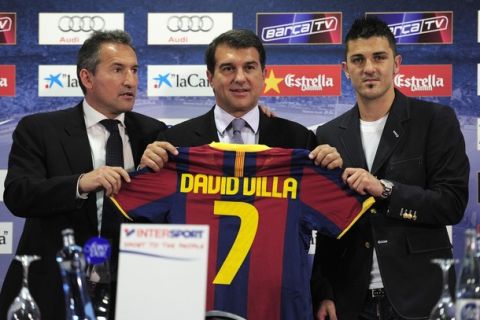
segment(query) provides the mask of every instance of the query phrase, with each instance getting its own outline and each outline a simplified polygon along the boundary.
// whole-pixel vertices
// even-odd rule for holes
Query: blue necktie
[[[121,121],[109,119],[105,119],[99,122],[108,130],[110,134],[107,140],[106,147],[106,165],[111,166],[124,167],[123,152],[123,143],[119,132],[118,125]],[[105,197],[103,203],[102,218],[101,233],[106,238],[116,238],[113,236],[119,233],[120,217],[118,213],[116,213],[110,200]]]
[[[241,135],[241,131],[246,124],[246,122],[244,119],[240,118],[236,118],[231,122],[232,130],[232,141],[230,142],[237,144],[244,144],[244,142]]]
[[[108,130],[110,134],[107,141],[106,146],[106,166],[115,166],[122,167],[124,166],[123,153],[123,145],[121,137],[119,132],[118,125],[121,121],[109,119],[105,119],[99,122]]]

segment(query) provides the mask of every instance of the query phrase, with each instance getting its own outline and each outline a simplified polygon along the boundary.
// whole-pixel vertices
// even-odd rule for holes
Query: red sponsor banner
[[[0,65],[0,96],[15,96],[15,65]]]
[[[265,85],[263,93],[264,96],[341,96],[341,65],[268,65],[265,71]]]
[[[452,65],[401,65],[399,72],[395,77],[394,82],[395,86],[403,93],[408,96],[418,97],[437,96],[452,96]]]
[[[16,45],[16,13],[10,12],[0,12],[0,45]]]

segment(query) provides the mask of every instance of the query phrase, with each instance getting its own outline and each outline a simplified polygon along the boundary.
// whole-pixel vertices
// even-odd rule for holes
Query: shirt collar
[[[86,100],[85,98],[83,101],[83,108],[84,116],[86,127],[87,129],[99,123],[101,120],[108,119],[106,116],[96,110],[91,106],[90,106]],[[124,122],[125,114],[123,113],[118,116],[114,119],[120,121],[122,126],[125,127]]]
[[[223,136],[227,128],[235,117],[233,116],[217,105],[215,105],[214,112],[215,123],[218,133]],[[255,134],[257,134],[259,126],[259,121],[260,113],[258,106],[254,107],[254,108],[240,118],[245,120],[248,125]]]

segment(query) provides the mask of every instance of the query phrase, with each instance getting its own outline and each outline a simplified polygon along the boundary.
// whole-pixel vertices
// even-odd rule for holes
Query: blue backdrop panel
[[[445,64],[453,66],[452,93],[451,97],[431,97],[426,99],[453,106],[461,122],[471,164],[470,197],[467,212],[463,221],[453,228],[455,255],[459,258],[463,244],[463,229],[477,224],[477,217],[480,213],[478,182],[480,167],[480,153],[478,145],[478,127],[477,120],[480,116],[480,99],[477,93],[477,66],[480,62],[480,45],[478,41],[478,14],[480,2],[472,0],[449,1],[445,0],[420,1],[414,0],[395,1],[375,0],[364,1],[348,0],[341,1],[281,0],[257,1],[253,0],[235,1],[142,1],[128,2],[116,0],[103,2],[88,0],[76,2],[45,0],[36,2],[11,0],[0,2],[0,12],[15,12],[17,17],[16,30],[17,40],[16,45],[0,45],[0,65],[16,65],[16,95],[12,97],[0,96],[0,177],[4,177],[11,143],[11,134],[19,119],[27,114],[69,107],[79,102],[79,97],[38,97],[38,65],[75,65],[79,45],[39,45],[39,12],[63,13],[75,12],[104,13],[111,12],[124,13],[124,27],[133,37],[140,65],[139,74],[139,93],[135,110],[171,123],[201,114],[208,110],[214,103],[213,97],[147,97],[147,65],[203,64],[204,45],[147,45],[147,13],[178,12],[233,12],[233,27],[256,30],[256,12],[342,12],[342,37],[355,18],[369,12],[406,12],[453,11],[453,44],[411,44],[399,45],[399,51],[403,56],[403,65]],[[262,102],[268,104],[280,116],[294,120],[312,128],[346,111],[354,102],[354,92],[344,77],[342,83],[342,95],[338,97],[262,97]],[[267,64],[277,65],[300,64],[340,64],[343,58],[343,45],[338,44],[322,45],[297,45],[267,46]],[[14,251],[23,226],[23,220],[12,216],[0,201],[0,226],[5,222],[13,222],[13,234],[0,234],[0,238],[12,241]],[[6,269],[12,258],[12,254],[0,254],[0,285],[2,284]],[[0,253],[5,244],[0,241]]]

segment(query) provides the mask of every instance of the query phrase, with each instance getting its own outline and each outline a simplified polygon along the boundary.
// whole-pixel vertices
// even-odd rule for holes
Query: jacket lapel
[[[214,115],[214,107],[199,119],[199,125],[191,129],[193,129],[196,141],[192,141],[192,145],[198,145],[208,144],[212,142],[219,142],[219,139],[216,127]]]
[[[371,174],[375,175],[386,162],[398,144],[402,140],[405,131],[403,126],[403,122],[409,119],[409,106],[407,97],[396,90],[395,93],[395,98],[389,113],[387,121],[384,128],[371,170]]]
[[[65,116],[65,134],[62,141],[66,156],[71,167],[72,173],[82,173],[90,171],[93,169],[91,151],[85,125],[82,105],[80,104],[68,111],[70,113]]]
[[[361,139],[360,130],[360,124],[358,107],[357,105],[348,112],[348,116],[344,120],[339,126],[342,132],[340,135],[340,140],[343,150],[341,154],[345,157],[344,162],[345,162],[344,167],[356,167],[367,168],[364,152]]]
[[[136,122],[131,120],[129,113],[125,113],[125,124],[126,130],[128,134],[129,139],[134,161],[134,166],[135,168],[139,165],[141,157],[143,153],[142,138],[141,131]]]
[[[65,119],[65,133],[63,136],[62,142],[68,162],[71,166],[71,170],[73,174],[85,173],[93,170],[92,157],[84,120],[82,103],[67,111]],[[93,193],[87,201],[87,210],[89,220],[92,228],[97,229],[97,212],[96,208],[95,195]]]
[[[271,119],[265,115],[261,110],[259,113],[260,114],[259,121],[259,144],[270,146],[278,145],[278,134],[276,134],[275,130],[271,130]]]

